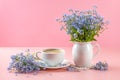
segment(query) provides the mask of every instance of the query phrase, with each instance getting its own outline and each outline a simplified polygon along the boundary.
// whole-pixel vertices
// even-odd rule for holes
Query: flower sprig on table
[[[108,70],[108,63],[106,62],[102,62],[100,61],[96,63],[96,64],[89,67],[76,67],[75,65],[71,65],[67,67],[67,70],[71,72],[80,72],[82,70],[86,70],[91,69],[95,70],[104,71]]]
[[[46,69],[44,68],[39,67],[42,65],[45,65],[43,64],[38,61],[37,60],[35,56],[34,55],[27,52],[27,54],[23,53],[21,53],[14,55],[11,56],[11,61],[9,65],[8,70],[12,70],[16,71],[20,73],[29,73],[35,71],[40,71],[42,69]]]
[[[91,10],[82,11],[76,10],[69,9],[71,10],[69,10],[70,14],[64,14],[62,18],[60,19],[56,19],[56,21],[58,21],[62,26],[61,25],[61,30],[65,30],[67,33],[68,34],[71,36],[71,41],[79,42],[83,42],[96,41],[95,37],[96,35],[99,36],[99,34],[105,30],[105,27],[104,27],[107,23],[108,25],[108,21],[104,21],[104,18],[97,13],[96,8],[98,7],[94,6],[95,7]]]

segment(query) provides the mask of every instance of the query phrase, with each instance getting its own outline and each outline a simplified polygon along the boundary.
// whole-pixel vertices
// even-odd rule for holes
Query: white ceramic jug
[[[99,53],[100,49],[99,45],[97,44],[92,45],[92,43],[90,42],[76,42],[73,44],[72,53],[73,59],[76,66],[89,67],[90,67],[91,63],[91,62],[93,58],[94,57]],[[93,51],[94,47],[97,47],[97,52],[94,54],[93,55],[94,49]]]

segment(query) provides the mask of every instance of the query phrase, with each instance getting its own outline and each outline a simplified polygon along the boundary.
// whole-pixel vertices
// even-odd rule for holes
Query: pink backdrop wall
[[[98,6],[98,10],[105,18],[106,19],[110,21],[110,23],[107,30],[98,38],[98,43],[102,45],[103,46],[119,46],[120,44],[120,28],[119,24],[120,14],[120,0],[0,0],[0,46],[71,46],[72,44],[69,40],[69,36],[66,35],[64,31],[60,31],[59,26],[59,24],[54,20],[57,18],[61,16],[69,9],[71,8],[74,9],[88,9],[92,7],[93,5],[97,5]]]

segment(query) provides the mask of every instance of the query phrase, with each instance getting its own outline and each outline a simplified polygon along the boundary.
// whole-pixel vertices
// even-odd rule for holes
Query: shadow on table
[[[51,72],[66,72],[68,70],[65,68],[60,68],[58,69],[47,69],[44,71]]]

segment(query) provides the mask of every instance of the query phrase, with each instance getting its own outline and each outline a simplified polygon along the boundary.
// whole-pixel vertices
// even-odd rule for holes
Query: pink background
[[[111,47],[118,46],[120,45],[120,29],[119,25],[120,13],[120,0],[0,0],[0,46],[6,47],[9,46],[15,46],[13,47],[20,46],[31,46],[29,47],[36,46],[70,46],[73,44],[69,41],[69,37],[64,31],[60,31],[59,26],[55,19],[60,17],[63,15],[62,14],[66,13],[68,9],[72,8],[73,9],[90,9],[93,5],[97,5],[98,7],[98,12],[102,14],[105,18],[105,19],[110,21],[110,23],[107,30],[101,34],[101,35],[98,39],[98,43],[102,45],[101,46]]]

